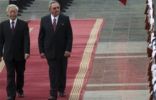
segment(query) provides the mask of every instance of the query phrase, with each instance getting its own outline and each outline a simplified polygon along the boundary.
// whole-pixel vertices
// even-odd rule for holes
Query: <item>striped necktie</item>
[[[53,28],[55,32],[56,29],[56,18],[54,18],[53,21]]]

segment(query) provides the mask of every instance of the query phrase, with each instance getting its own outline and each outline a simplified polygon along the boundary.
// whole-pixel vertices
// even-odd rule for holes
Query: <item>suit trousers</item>
[[[7,89],[7,95],[10,97],[16,96],[16,91],[21,92],[19,93],[23,92],[24,80],[25,63],[25,60],[20,61],[12,60],[5,60],[5,62],[7,73],[7,86],[6,91]]]
[[[57,97],[57,92],[64,92],[66,87],[66,79],[67,63],[67,58],[65,57],[61,57],[63,58],[50,59],[46,60],[48,61],[49,68],[49,72],[50,86],[50,95],[53,96]]]

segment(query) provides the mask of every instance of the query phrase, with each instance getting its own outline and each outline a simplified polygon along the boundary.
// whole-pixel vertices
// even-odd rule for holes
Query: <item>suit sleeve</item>
[[[4,56],[3,55],[3,51],[4,41],[4,37],[2,29],[3,30],[2,28],[2,24],[0,24],[0,57]]]
[[[29,29],[27,22],[25,26],[24,37],[24,52],[28,54],[30,54],[30,42]]]
[[[67,41],[66,46],[66,51],[67,51],[71,52],[72,50],[73,36],[72,28],[71,25],[69,17],[67,17],[67,25],[66,32],[67,36],[66,34]]]
[[[43,26],[43,19],[41,19],[40,26],[39,34],[38,39],[39,52],[42,53],[44,53],[44,42],[45,32]]]

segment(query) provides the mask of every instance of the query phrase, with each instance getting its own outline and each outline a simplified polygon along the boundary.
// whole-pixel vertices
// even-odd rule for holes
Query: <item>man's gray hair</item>
[[[17,13],[19,9],[15,4],[11,4],[7,6],[6,10],[7,14],[10,8],[15,8],[17,11]]]
[[[49,9],[50,9],[52,4],[54,3],[58,3],[59,5],[61,4],[57,1],[55,0],[50,0],[49,5]]]

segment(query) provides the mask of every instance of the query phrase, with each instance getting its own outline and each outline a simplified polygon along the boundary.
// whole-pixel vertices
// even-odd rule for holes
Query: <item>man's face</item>
[[[50,9],[51,12],[54,17],[59,15],[60,13],[60,5],[57,3],[52,3]]]
[[[13,8],[10,8],[8,11],[8,15],[10,19],[15,20],[17,16],[18,12],[17,9]]]

